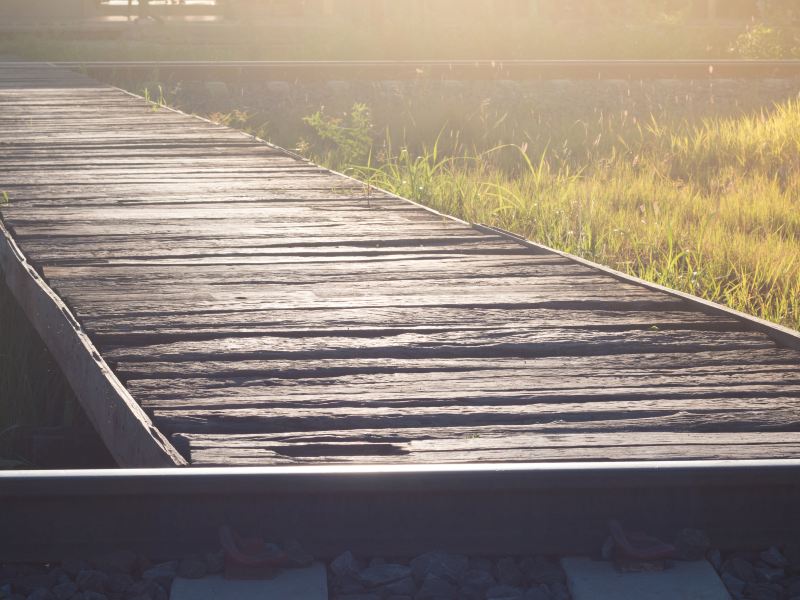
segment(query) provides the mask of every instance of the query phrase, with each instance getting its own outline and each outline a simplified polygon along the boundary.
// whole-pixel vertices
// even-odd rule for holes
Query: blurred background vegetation
[[[467,2],[448,0],[369,0],[193,0],[178,5],[163,0],[129,8],[126,0],[5,0],[0,6],[1,54],[52,60],[263,59],[544,58],[584,59],[619,58],[787,58],[800,56],[798,27],[800,8],[795,0],[488,0]]]

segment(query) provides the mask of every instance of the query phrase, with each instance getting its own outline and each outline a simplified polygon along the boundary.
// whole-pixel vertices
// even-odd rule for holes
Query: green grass
[[[471,222],[489,223],[531,239],[679,290],[685,291],[800,330],[800,102],[789,102],[756,115],[707,119],[695,125],[685,121],[661,125],[657,121],[629,126],[603,118],[585,127],[582,144],[573,140],[574,148],[560,146],[560,152],[546,150],[533,162],[524,146],[505,146],[456,158],[441,155],[436,143],[417,155],[406,150],[385,153],[381,164],[351,165],[335,164],[370,183]],[[557,132],[549,139],[554,145],[566,138]]]
[[[525,94],[509,102],[425,86],[397,102],[374,96],[375,105],[356,104],[348,111],[326,108],[300,119],[296,102],[268,111],[207,112],[214,120],[250,131],[279,144],[295,148],[312,159],[461,219],[498,226],[533,240],[790,327],[800,329],[800,101],[789,100],[757,110],[758,98],[739,97],[724,111],[713,95],[682,98],[678,104],[654,87],[620,92],[624,100],[617,108],[573,110],[565,93],[563,110],[537,107]]]
[[[572,110],[567,93],[561,110],[538,107],[524,93],[509,102],[426,85],[397,101],[371,97],[375,104],[355,103],[349,111],[328,107],[301,118],[302,102],[285,102],[286,106],[251,112],[246,105],[230,112],[199,111],[222,123],[247,130],[377,186],[468,221],[495,225],[527,238],[793,328],[800,329],[800,102],[791,99],[758,110],[759,99],[740,96],[725,110],[713,95],[681,98],[678,104],[654,87],[621,92],[624,101],[616,108]],[[366,95],[357,88],[349,97]]]

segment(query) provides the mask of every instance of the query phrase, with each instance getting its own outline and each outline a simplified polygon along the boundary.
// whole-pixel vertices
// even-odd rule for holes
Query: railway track
[[[296,81],[347,80],[405,80],[428,79],[459,80],[496,80],[621,79],[625,80],[672,79],[690,80],[791,78],[800,76],[800,60],[498,60],[443,60],[342,61],[122,61],[52,62],[53,66],[80,70],[93,77],[105,79],[112,75],[135,77],[148,76],[156,72],[162,78],[218,80],[233,82],[260,79]],[[26,63],[4,63],[9,66]]]
[[[717,461],[629,463],[493,464],[351,467],[223,468],[10,472],[0,473],[0,529],[3,533],[0,561],[57,561],[69,556],[93,556],[97,553],[121,548],[153,557],[175,557],[218,549],[217,529],[222,525],[261,534],[267,539],[297,539],[317,557],[329,559],[348,549],[362,556],[412,556],[435,549],[474,555],[596,555],[612,518],[668,539],[685,526],[705,530],[715,546],[723,550],[764,547],[795,542],[800,534],[800,460],[778,461]]]

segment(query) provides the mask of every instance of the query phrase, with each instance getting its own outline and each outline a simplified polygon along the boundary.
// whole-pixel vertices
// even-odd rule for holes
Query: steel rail
[[[715,545],[724,549],[790,542],[800,533],[800,460],[776,461],[704,461],[688,462],[438,465],[370,467],[302,467],[0,472],[0,529],[3,533],[0,560],[57,560],[66,556],[85,555],[123,547],[155,557],[172,557],[216,548],[218,527],[224,524],[273,539],[298,539],[317,556],[330,557],[348,548],[364,555],[412,555],[435,548],[474,554],[594,554],[604,539],[609,518],[669,538],[683,526],[705,529]]]
[[[429,79],[454,80],[511,80],[606,79],[639,80],[666,79],[694,80],[787,78],[800,77],[800,60],[510,60],[368,60],[334,61],[93,61],[52,62],[48,65],[81,70],[91,76],[100,77],[111,75],[148,76],[156,72],[161,76],[170,78],[239,81],[258,79],[285,81],[354,80],[406,80]],[[5,62],[3,67],[18,66],[22,68],[34,66],[36,62]]]

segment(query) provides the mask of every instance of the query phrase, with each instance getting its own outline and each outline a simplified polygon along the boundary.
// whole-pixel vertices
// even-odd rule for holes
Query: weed
[[[143,88],[141,93],[145,100],[150,104],[153,111],[156,111],[160,108],[167,107],[169,103],[165,95],[163,87],[159,82],[155,84],[155,90],[157,90],[157,95],[154,97],[150,90],[150,85],[147,85]]]
[[[326,154],[324,162],[339,164],[361,164],[368,161],[372,144],[372,122],[369,108],[365,104],[355,103],[348,114],[335,117],[326,115],[322,109],[302,120],[309,125],[317,139],[317,146]]]

